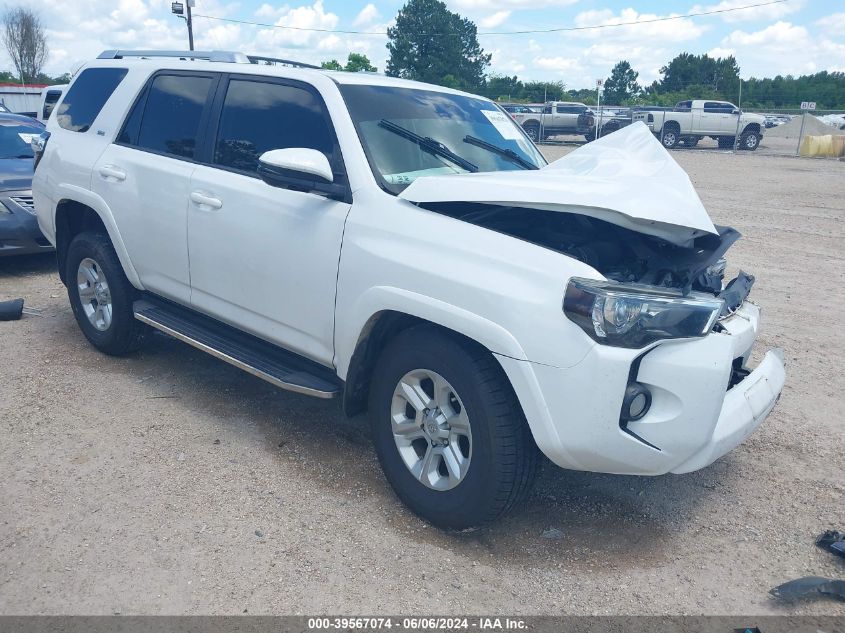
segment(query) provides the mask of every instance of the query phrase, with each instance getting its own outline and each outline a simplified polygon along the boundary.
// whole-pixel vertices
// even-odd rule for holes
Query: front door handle
[[[99,168],[99,172],[102,177],[107,180],[118,181],[124,181],[126,178],[126,173],[114,165],[104,165]]]
[[[191,201],[201,207],[207,207],[214,210],[219,209],[223,206],[223,202],[219,199],[198,191],[195,191],[190,194]]]

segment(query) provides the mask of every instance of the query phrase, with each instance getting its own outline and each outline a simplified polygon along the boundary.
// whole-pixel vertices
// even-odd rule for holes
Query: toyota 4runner
[[[79,327],[94,347],[112,356],[134,352],[155,328],[283,388],[321,398],[340,397],[348,415],[368,411],[376,453],[391,485],[408,507],[440,527],[463,528],[494,520],[527,496],[542,454],[563,468],[640,475],[689,472],[708,465],[744,440],[770,413],[784,385],[781,352],[770,350],[754,370],[746,366],[758,331],[759,309],[746,298],[754,278],[744,273],[726,283],[724,253],[740,234],[712,224],[686,175],[642,124],[635,124],[548,164],[519,126],[491,101],[454,90],[371,74],[335,72],[233,53],[108,51],[80,71],[57,105],[45,133],[32,140],[37,157],[33,188],[39,226],[57,250],[59,272]]]

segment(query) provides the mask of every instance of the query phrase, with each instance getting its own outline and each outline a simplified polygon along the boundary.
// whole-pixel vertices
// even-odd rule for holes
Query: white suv
[[[754,278],[744,273],[723,285],[724,253],[739,233],[712,224],[685,174],[642,124],[633,125],[548,165],[521,129],[493,101],[444,88],[380,76],[265,63],[237,54],[109,51],[79,71],[35,146],[38,158],[33,187],[40,228],[57,249],[59,271],[81,331],[96,348],[111,355],[136,351],[153,327],[284,388],[322,398],[341,396],[347,414],[369,411],[375,448],[389,482],[406,505],[440,527],[465,528],[493,520],[527,496],[543,454],[563,468],[627,474],[685,473],[706,466],[741,442],[770,413],[785,383],[781,353],[770,350],[753,372],[745,368],[758,330],[759,308],[745,300]]]

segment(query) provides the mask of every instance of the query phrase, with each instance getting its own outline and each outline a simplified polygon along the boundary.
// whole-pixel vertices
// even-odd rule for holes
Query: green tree
[[[706,54],[700,55],[693,55],[689,53],[681,53],[660,69],[662,77],[657,86],[660,92],[676,92],[683,91],[693,86],[707,87],[715,92],[730,96],[738,90],[740,70],[735,58],[731,56],[724,58],[713,58]]]
[[[322,62],[321,67],[325,69],[338,71],[357,72],[363,71],[372,72],[376,72],[377,68],[373,66],[368,57],[363,54],[352,52],[348,54],[346,66],[342,65],[335,59]]]
[[[343,70],[350,72],[358,72],[362,71],[371,72],[376,72],[377,68],[372,64],[366,55],[352,52],[348,56],[347,63]]]
[[[640,94],[642,90],[637,81],[638,77],[638,73],[634,71],[628,61],[622,60],[617,63],[612,69],[610,77],[605,81],[604,88],[604,101],[609,104],[618,105],[626,104]]]
[[[495,100],[515,100],[523,98],[524,87],[521,81],[515,76],[512,77],[493,74],[486,78],[483,94],[488,97]]]
[[[491,54],[485,54],[478,41],[476,24],[448,10],[445,3],[439,0],[409,0],[400,10],[393,26],[388,29],[388,44],[389,58],[386,69],[386,75],[440,84],[448,80],[450,84],[464,89],[478,91],[484,87],[484,73],[491,60]]]

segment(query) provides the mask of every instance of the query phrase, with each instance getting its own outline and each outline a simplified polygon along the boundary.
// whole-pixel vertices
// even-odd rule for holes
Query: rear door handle
[[[219,199],[198,191],[195,191],[190,194],[191,201],[201,207],[207,207],[214,210],[219,209],[223,206],[223,202]]]
[[[126,180],[126,173],[120,169],[113,165],[104,165],[99,168],[99,172],[102,177],[107,180],[122,181]]]

